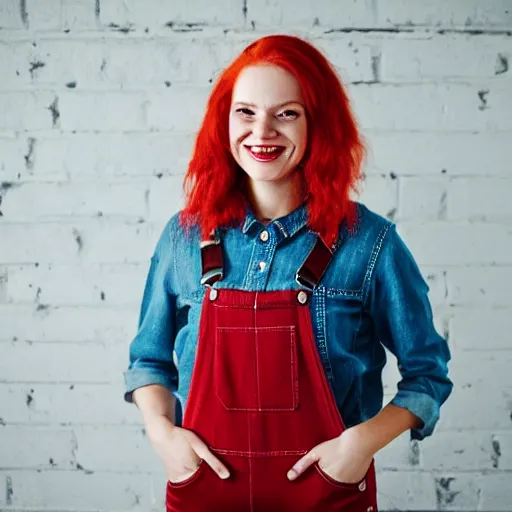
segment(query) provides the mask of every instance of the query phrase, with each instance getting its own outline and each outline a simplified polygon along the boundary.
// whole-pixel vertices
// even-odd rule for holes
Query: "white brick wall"
[[[453,356],[451,371],[456,386],[434,435],[421,443],[410,443],[406,434],[377,454],[381,510],[455,510],[508,511],[512,510],[512,384],[510,379],[512,315],[512,174],[509,154],[512,135],[512,0],[175,0],[0,0],[0,510],[79,512],[162,511],[165,476],[160,463],[150,448],[137,409],[124,404],[121,373],[126,365],[128,344],[134,333],[149,257],[162,226],[182,202],[181,184],[212,81],[240,50],[259,36],[280,31],[305,36],[325,52],[346,84],[369,147],[362,200],[375,210],[394,219],[428,279],[437,328],[448,337]],[[385,399],[392,398],[399,375],[392,357],[385,371]]]

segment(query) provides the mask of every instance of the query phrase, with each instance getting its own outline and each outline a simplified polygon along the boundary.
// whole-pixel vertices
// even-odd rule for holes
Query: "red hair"
[[[332,65],[315,47],[298,37],[285,35],[274,35],[261,38],[250,44],[219,77],[214,86],[208,101],[205,116],[197,136],[193,153],[185,178],[186,204],[180,215],[182,224],[189,227],[198,223],[204,238],[216,227],[241,225],[247,212],[248,203],[245,185],[245,173],[238,165],[230,152],[229,135],[229,119],[233,89],[238,76],[245,67],[260,64],[276,65],[290,72],[299,82],[305,103],[308,131],[307,147],[303,164],[307,192],[308,226],[320,235],[329,246],[336,241],[341,223],[345,220],[349,228],[353,230],[356,220],[355,204],[350,199],[350,191],[355,189],[362,176],[362,162],[364,155],[364,146],[351,110],[347,95]]]

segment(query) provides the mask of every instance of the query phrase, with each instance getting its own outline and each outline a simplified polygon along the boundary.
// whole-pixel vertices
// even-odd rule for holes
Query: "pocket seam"
[[[199,476],[202,471],[204,465],[204,461],[205,460],[201,459],[197,468],[194,473],[184,480],[179,482],[173,482],[168,479],[167,481],[167,485],[172,488],[179,488],[184,487],[190,484],[196,480]]]

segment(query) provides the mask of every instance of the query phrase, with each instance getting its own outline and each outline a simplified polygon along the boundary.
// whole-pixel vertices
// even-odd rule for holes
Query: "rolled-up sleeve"
[[[163,385],[177,396],[178,372],[173,359],[175,331],[175,297],[173,293],[172,280],[174,265],[173,233],[169,222],[160,237],[151,260],[143,295],[141,306],[137,332],[130,345],[128,370],[124,373],[125,385],[124,399],[128,402],[133,402],[132,392],[137,388],[153,384]]]
[[[450,395],[453,385],[448,376],[448,362],[450,358],[450,351],[446,340],[438,334],[434,326],[431,305],[428,296],[429,288],[420,271],[412,255],[396,231],[395,225],[391,225],[384,239],[375,266],[371,282],[369,300],[371,312],[380,342],[396,356],[401,377],[396,394],[390,403],[409,410],[423,422],[420,428],[411,430],[411,438],[420,440],[432,434],[440,415],[440,407]]]

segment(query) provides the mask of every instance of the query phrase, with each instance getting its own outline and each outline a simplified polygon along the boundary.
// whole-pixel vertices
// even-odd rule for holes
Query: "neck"
[[[305,196],[305,185],[302,172],[295,171],[285,180],[277,182],[271,181],[249,181],[249,199],[255,216],[259,220],[263,222],[282,217],[290,213],[303,203]]]

